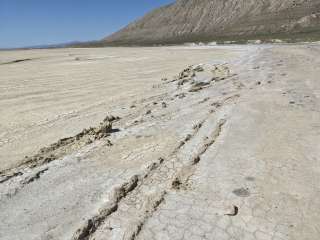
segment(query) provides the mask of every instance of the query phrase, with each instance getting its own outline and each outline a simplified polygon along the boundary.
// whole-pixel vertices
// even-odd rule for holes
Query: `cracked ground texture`
[[[0,178],[0,240],[37,239],[101,240],[105,239],[152,240],[178,239],[239,240],[318,240],[320,236],[320,144],[320,103],[319,99],[320,47],[317,43],[294,45],[265,45],[194,47],[75,49],[0,52],[0,86],[4,93],[0,98],[1,113]],[[48,99],[59,97],[59,105]],[[41,149],[54,143],[55,148]],[[23,103],[28,98],[33,104]],[[56,87],[51,94],[50,85]],[[73,137],[71,142],[65,137]],[[120,118],[111,118],[110,114]]]

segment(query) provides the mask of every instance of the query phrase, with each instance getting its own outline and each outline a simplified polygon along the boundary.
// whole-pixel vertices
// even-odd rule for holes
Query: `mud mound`
[[[166,84],[171,83],[176,83],[178,89],[183,89],[187,92],[198,92],[204,88],[208,87],[217,82],[222,81],[232,76],[231,72],[229,68],[226,64],[200,64],[198,65],[192,65],[188,67],[182,71],[176,76],[171,79],[164,78],[163,80]]]

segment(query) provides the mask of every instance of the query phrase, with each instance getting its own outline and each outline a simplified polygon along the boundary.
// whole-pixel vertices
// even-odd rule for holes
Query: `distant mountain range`
[[[274,38],[294,40],[304,40],[320,38],[320,0],[177,0],[175,3],[156,9],[148,14],[117,32],[99,41],[84,43],[78,45],[81,46],[134,45],[172,44],[188,42],[205,42],[225,40],[234,40],[239,41],[249,39],[263,39]]]
[[[178,0],[173,3],[154,10],[143,17],[131,23],[124,28],[101,40],[86,42],[73,42],[58,44],[25,47],[22,49],[37,48],[87,47],[151,45],[158,45],[177,44],[195,42],[228,42],[232,41],[238,43],[254,40],[270,41],[276,39],[281,39],[287,41],[309,41],[320,40],[320,0]]]

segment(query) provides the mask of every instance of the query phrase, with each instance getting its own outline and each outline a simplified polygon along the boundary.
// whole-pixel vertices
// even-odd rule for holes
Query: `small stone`
[[[253,177],[249,177],[251,176],[244,178],[248,181],[255,181],[255,178]]]
[[[247,188],[238,188],[240,189],[236,189],[231,192],[237,196],[242,197],[249,197],[250,195],[249,189]]]
[[[172,183],[172,188],[175,189],[180,189],[181,184],[182,184],[179,178],[176,178]]]

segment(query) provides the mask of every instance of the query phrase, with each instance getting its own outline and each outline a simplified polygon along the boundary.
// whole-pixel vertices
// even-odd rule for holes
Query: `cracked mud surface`
[[[176,239],[263,240],[320,239],[320,186],[320,121],[319,102],[320,47],[314,44],[302,45],[244,46],[200,48],[182,47],[126,49],[81,49],[47,50],[0,53],[1,62],[12,62],[16,59],[34,59],[0,66],[1,86],[5,93],[0,99],[2,106],[12,106],[28,95],[28,88],[17,97],[15,91],[24,80],[18,73],[25,73],[25,79],[34,74],[36,63],[44,72],[52,71],[49,79],[56,81],[56,94],[61,95],[66,86],[72,89],[74,83],[64,83],[63,90],[58,88],[62,78],[55,71],[62,65],[67,76],[72,73],[74,81],[81,80],[77,87],[83,99],[86,88],[91,86],[75,71],[84,68],[93,75],[91,100],[86,104],[77,97],[61,100],[63,104],[57,110],[51,104],[52,113],[45,114],[46,101],[32,103],[32,114],[41,113],[40,117],[30,117],[28,112],[16,112],[14,106],[1,116],[0,175],[0,240],[39,239],[99,240],[106,239],[151,240]],[[111,77],[99,75],[109,73],[120,78],[118,84],[98,80]],[[66,114],[71,108],[76,109],[76,116]],[[113,67],[119,64],[126,67],[117,72]],[[21,118],[12,118],[11,125],[5,121],[15,114]],[[109,87],[113,90],[102,94],[103,89]],[[46,86],[41,86],[44,96],[49,97],[45,91]],[[63,110],[60,118],[54,113]],[[111,67],[105,73],[106,64]],[[41,121],[43,115],[49,120]],[[20,106],[26,110],[28,104]]]

